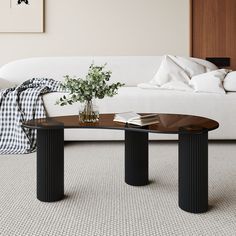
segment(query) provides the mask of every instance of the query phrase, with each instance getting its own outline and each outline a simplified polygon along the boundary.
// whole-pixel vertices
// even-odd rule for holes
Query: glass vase
[[[90,100],[88,101],[83,102],[85,103],[81,103],[79,111],[79,118],[80,122],[84,123],[88,122],[90,123],[94,123],[99,121],[99,112],[98,108],[95,104],[94,101]]]

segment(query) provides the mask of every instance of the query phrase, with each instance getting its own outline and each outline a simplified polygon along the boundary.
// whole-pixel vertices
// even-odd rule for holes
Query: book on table
[[[141,126],[144,126],[159,123],[159,119],[157,114],[154,114],[140,115],[134,112],[122,112],[124,113],[119,113],[115,114],[114,120],[113,121],[125,123]]]

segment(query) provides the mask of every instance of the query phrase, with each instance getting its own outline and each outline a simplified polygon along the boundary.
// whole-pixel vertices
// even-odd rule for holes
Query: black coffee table
[[[101,114],[98,123],[80,123],[78,116],[71,116],[51,117],[43,119],[37,119],[24,122],[22,126],[32,129],[37,129],[37,197],[40,201],[47,202],[60,201],[64,196],[64,129],[71,128],[83,128],[125,130],[125,182],[130,185],[137,186],[147,185],[149,183],[148,174],[148,133],[179,134],[179,207],[184,210],[189,212],[196,213],[206,212],[208,208],[208,132],[218,128],[219,124],[215,121],[207,118],[189,115],[171,114],[158,114],[160,123],[142,127],[115,122],[113,122],[114,114]]]

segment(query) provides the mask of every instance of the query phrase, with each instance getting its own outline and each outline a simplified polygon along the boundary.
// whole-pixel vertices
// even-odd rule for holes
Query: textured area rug
[[[209,148],[209,200],[210,208],[208,212],[203,214],[192,214],[182,211],[178,206],[178,151],[176,142],[154,142],[150,144],[150,185],[142,187],[133,187],[124,183],[124,148],[122,143],[103,142],[99,143],[82,143],[66,143],[65,150],[65,199],[59,202],[51,203],[42,203],[36,199],[36,154],[4,156],[0,156],[0,236],[35,236],[42,235],[59,236],[63,235],[74,236],[85,236],[89,235],[105,236],[122,235],[126,236],[173,235],[236,235],[236,143],[210,143]]]

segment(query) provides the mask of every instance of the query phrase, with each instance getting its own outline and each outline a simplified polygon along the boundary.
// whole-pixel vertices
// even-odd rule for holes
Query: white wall
[[[166,54],[189,55],[189,23],[189,0],[45,0],[45,33],[0,33],[0,65],[16,59],[21,58],[40,56],[52,56],[101,55],[159,55]]]

